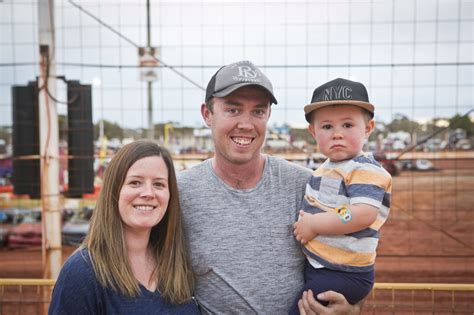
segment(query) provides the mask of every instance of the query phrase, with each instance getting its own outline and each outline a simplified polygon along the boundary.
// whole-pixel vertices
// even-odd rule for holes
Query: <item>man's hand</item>
[[[314,215],[307,213],[302,210],[301,209],[299,213],[300,217],[299,219],[294,225],[294,234],[296,238],[301,244],[305,244],[309,241],[315,238],[317,234],[314,230],[314,226],[313,222],[314,218]]]
[[[329,302],[328,306],[324,306],[315,299],[312,290],[307,290],[309,291],[304,291],[302,298],[298,302],[299,311],[301,315],[327,315],[331,314],[352,315],[358,315],[361,313],[361,309],[362,301],[354,305],[349,304],[346,299],[342,294],[332,291],[328,291],[318,294],[318,299],[327,301]]]

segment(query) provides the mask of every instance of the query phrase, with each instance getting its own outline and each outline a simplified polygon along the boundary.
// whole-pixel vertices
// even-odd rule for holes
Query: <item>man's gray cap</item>
[[[249,61],[240,61],[222,67],[214,74],[208,84],[206,91],[206,96],[205,100],[206,102],[213,97],[225,97],[241,87],[253,85],[262,88],[268,95],[272,103],[277,104],[277,101],[273,93],[273,88],[270,81],[254,64]]]

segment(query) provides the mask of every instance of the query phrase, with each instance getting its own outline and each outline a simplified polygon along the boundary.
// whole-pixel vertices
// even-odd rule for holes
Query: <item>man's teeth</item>
[[[238,138],[234,137],[233,140],[236,143],[240,145],[245,145],[250,144],[252,140],[249,138]]]
[[[134,208],[138,210],[142,210],[144,211],[148,210],[149,211],[154,209],[154,206],[144,205],[135,205]]]

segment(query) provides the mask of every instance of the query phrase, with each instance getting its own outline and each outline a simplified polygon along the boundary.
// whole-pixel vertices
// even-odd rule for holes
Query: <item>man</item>
[[[205,103],[201,105],[201,113],[207,125],[211,128],[215,147],[214,157],[178,175],[181,205],[192,265],[196,274],[196,296],[204,313],[286,314],[303,283],[304,258],[298,245],[293,236],[293,224],[297,217],[306,183],[311,174],[309,170],[276,157],[268,156],[261,153],[265,138],[272,103],[277,104],[270,81],[256,66],[246,60],[221,67],[211,79],[207,87]],[[346,314],[352,312],[359,313],[359,306],[350,306],[342,296],[336,293],[327,293],[326,299],[332,302],[327,308],[316,302],[311,292],[305,292],[300,303],[300,313],[305,314],[319,313]]]

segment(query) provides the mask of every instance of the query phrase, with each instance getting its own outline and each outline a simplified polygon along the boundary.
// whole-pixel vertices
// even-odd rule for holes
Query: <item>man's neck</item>
[[[222,158],[216,156],[212,161],[212,166],[215,172],[225,183],[234,188],[239,189],[250,189],[255,187],[261,179],[265,165],[265,155],[259,154],[258,158],[245,164],[236,164]]]

